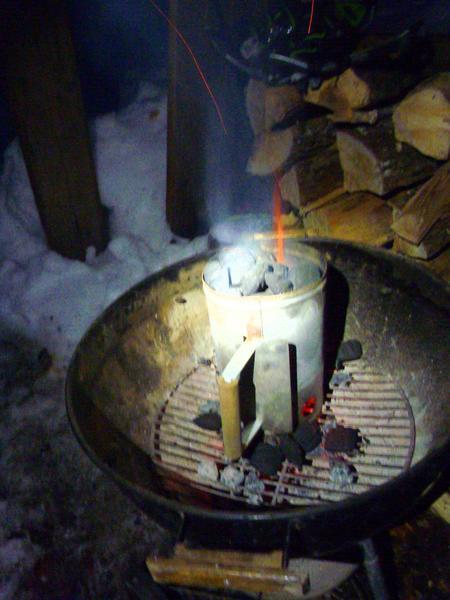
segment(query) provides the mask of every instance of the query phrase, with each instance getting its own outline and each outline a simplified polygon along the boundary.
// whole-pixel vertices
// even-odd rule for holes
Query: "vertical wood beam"
[[[106,212],[100,203],[95,168],[91,152],[88,129],[83,106],[75,56],[64,3],[57,0],[6,0],[2,8],[3,16],[0,27],[1,59],[4,71],[4,88],[15,122],[40,217],[50,248],[69,258],[84,260],[87,248],[92,245],[99,251],[104,249],[108,241]]]
[[[170,17],[190,44],[220,105],[227,128],[227,135],[223,132],[212,101],[187,51],[172,29],[169,33],[169,77],[166,216],[171,229],[177,234],[189,237],[205,231],[212,223],[211,202],[228,204],[231,198],[245,193],[245,187],[239,179],[245,168],[246,157],[242,151],[242,123],[245,118],[243,86],[239,81],[240,75],[213,47],[207,29],[214,21],[217,10],[221,11],[228,31],[235,42],[239,35],[238,24],[242,17],[254,15],[261,12],[265,2],[250,0],[170,0]]]

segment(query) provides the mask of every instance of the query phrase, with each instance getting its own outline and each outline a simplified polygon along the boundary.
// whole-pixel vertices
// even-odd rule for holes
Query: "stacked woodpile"
[[[317,235],[380,245],[393,244],[395,250],[417,258],[427,259],[434,256],[448,244],[450,221],[450,72],[435,73],[421,81],[417,75],[394,70],[351,68],[339,75],[323,82],[319,88],[303,94],[293,86],[270,87],[252,80],[247,87],[247,110],[255,137],[254,147],[247,166],[249,172],[258,176],[275,175],[279,180],[283,199],[289,203],[302,219],[307,235]]]

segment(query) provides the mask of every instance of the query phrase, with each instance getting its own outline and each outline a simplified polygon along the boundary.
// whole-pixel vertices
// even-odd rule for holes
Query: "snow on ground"
[[[47,348],[58,364],[66,365],[79,339],[97,315],[127,289],[147,276],[165,266],[202,250],[207,246],[203,237],[189,243],[171,243],[172,236],[165,220],[166,136],[167,128],[165,95],[152,85],[144,84],[133,104],[122,111],[97,118],[93,126],[95,153],[101,201],[110,211],[111,240],[105,252],[96,257],[93,247],[87,252],[87,262],[69,260],[47,249],[18,141],[14,141],[6,150],[3,171],[0,178],[0,337],[20,334]]]
[[[18,142],[13,142],[6,151],[0,184],[0,599],[8,600],[127,600],[131,597],[126,588],[132,571],[143,567],[146,555],[165,544],[166,534],[136,508],[84,455],[69,427],[64,404],[64,383],[66,366],[77,343],[90,324],[106,307],[131,286],[162,267],[203,250],[206,246],[206,239],[174,243],[165,219],[165,198],[166,98],[155,87],[144,85],[135,101],[122,112],[99,117],[92,126],[101,200],[110,209],[111,240],[106,251],[98,256],[90,248],[86,262],[65,259],[47,248]]]

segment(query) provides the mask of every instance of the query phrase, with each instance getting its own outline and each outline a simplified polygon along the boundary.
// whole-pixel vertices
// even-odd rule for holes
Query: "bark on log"
[[[252,154],[248,162],[247,171],[254,175],[267,175],[279,171],[285,172],[301,159],[311,158],[336,143],[335,130],[326,117],[319,117],[301,122],[287,129],[279,131],[265,131],[256,137]]]
[[[406,142],[424,154],[440,160],[445,160],[449,158],[450,146],[450,73],[441,73],[418,85],[395,109],[393,117],[396,139],[402,142]]]
[[[414,258],[425,260],[432,258],[449,244],[450,240],[450,217],[444,217],[435,223],[419,244],[414,244],[397,235],[395,236],[393,250]]]
[[[333,202],[304,216],[304,222],[308,235],[315,235],[381,246],[392,240],[394,236],[390,228],[392,221],[392,211],[385,201],[375,195],[365,192],[350,194],[344,194]]]
[[[368,191],[383,196],[403,187],[407,187],[430,176],[436,168],[436,161],[424,156],[409,146],[396,143],[392,124],[389,119],[385,119],[372,128],[360,127],[353,129],[343,129],[337,132],[337,142],[341,163],[344,173],[344,187],[348,192],[361,191]]]
[[[396,100],[402,96],[416,81],[416,75],[397,70],[350,68],[339,75],[323,82],[317,90],[309,90],[305,96],[306,101],[326,107],[343,116],[347,114],[351,117],[352,111],[372,107],[378,104]]]
[[[418,245],[437,220],[448,215],[450,211],[450,161],[439,168],[431,179],[425,183],[413,197],[409,201],[402,212],[402,214],[392,225],[393,230],[399,235],[410,242]]]
[[[304,100],[303,95],[296,86],[288,85],[276,87],[267,87],[265,94],[265,129],[269,130],[277,123],[281,122],[288,113],[304,105]]]
[[[275,124],[281,122],[288,113],[304,104],[303,94],[299,91],[297,87],[292,85],[278,86],[268,86],[261,82],[254,80],[250,80],[246,89],[246,107],[251,127],[255,135],[257,135],[264,131],[270,131]]]
[[[327,147],[310,157],[300,160],[281,177],[280,184],[281,192],[283,200],[287,201],[295,207],[300,208],[310,203],[342,186],[343,180],[343,175],[340,163],[337,144]]]
[[[279,170],[288,159],[293,149],[294,143],[294,137],[296,126],[280,131],[269,132],[265,131],[256,136],[252,153],[247,165],[247,170],[250,174],[255,175],[263,176],[271,174]]]

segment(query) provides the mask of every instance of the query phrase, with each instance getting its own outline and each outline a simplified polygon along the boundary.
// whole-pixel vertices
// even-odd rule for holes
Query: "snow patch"
[[[120,295],[147,276],[170,264],[204,250],[206,246],[206,237],[187,243],[173,238],[165,218],[166,144],[167,126],[165,94],[151,84],[142,84],[134,102],[122,111],[98,117],[91,127],[95,143],[94,151],[101,201],[109,209],[110,243],[103,253],[96,255],[94,247],[88,249],[86,262],[66,259],[47,248],[20,147],[16,140],[7,148],[0,183],[0,336],[22,335],[47,348],[59,364],[66,365],[76,345],[93,320]]]

